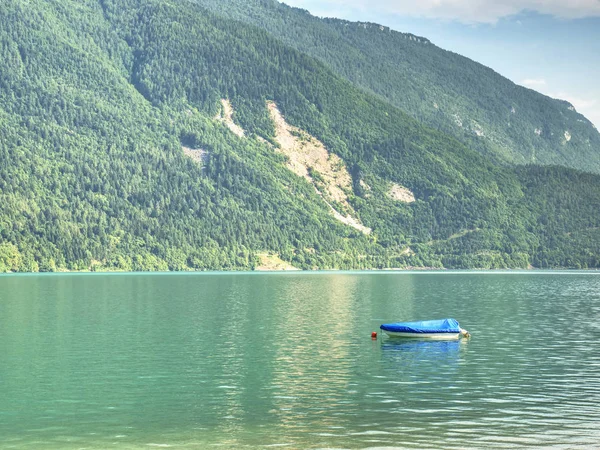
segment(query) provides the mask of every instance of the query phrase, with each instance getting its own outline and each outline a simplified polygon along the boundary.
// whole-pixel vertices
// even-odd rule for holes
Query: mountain
[[[467,58],[440,48],[425,38],[395,31],[379,24],[350,22],[336,19],[318,19],[304,10],[290,7],[275,0],[195,0],[220,15],[258,26],[285,43],[320,60],[336,73],[365,90],[375,94],[428,126],[452,135],[470,147],[498,161],[522,164],[560,165],[600,173],[600,134],[593,124],[565,101],[553,99],[513,83],[492,70]]]
[[[562,167],[500,164],[463,140],[421,123],[390,102],[354,84],[315,57],[293,47],[259,27],[224,16],[192,2],[157,0],[5,0],[0,11],[0,232],[0,271],[251,269],[265,267],[329,268],[450,267],[598,267],[600,263],[600,176]]]

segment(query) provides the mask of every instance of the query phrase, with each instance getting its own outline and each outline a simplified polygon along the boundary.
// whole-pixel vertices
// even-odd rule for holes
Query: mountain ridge
[[[428,126],[440,129],[497,161],[522,164],[532,163],[550,165],[555,164],[600,173],[600,134],[593,124],[566,101],[552,98],[508,80],[492,69],[451,51],[439,48],[427,38],[393,30],[383,25],[332,18],[316,18],[305,10],[288,6],[275,0],[224,0],[194,0],[218,14],[258,26],[289,45],[319,59],[335,72],[362,88],[379,96]],[[567,132],[572,138],[563,139]]]
[[[322,62],[279,41],[264,30],[213,14],[189,2],[88,0],[76,1],[8,0],[0,13],[0,52],[7,64],[0,68],[0,256],[0,271],[107,270],[246,270],[259,267],[267,255],[301,269],[367,269],[397,267],[501,268],[508,267],[599,267],[600,177],[567,168],[499,165],[453,136],[423,125],[398,108],[334,73]],[[312,183],[288,169],[289,158],[277,151],[276,129],[267,105],[274,101],[291,127],[322,142],[327,151],[345,164],[351,180],[346,189],[347,201],[361,223],[373,230],[368,236],[338,221]],[[243,139],[216,118],[225,98],[232,102],[231,120],[245,131]],[[394,183],[412,192],[415,202],[399,202],[388,194]],[[309,173],[318,185],[319,170]],[[343,216],[345,205],[332,205]]]

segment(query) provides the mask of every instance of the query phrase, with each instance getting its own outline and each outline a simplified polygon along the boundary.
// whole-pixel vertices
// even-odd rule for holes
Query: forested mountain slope
[[[353,85],[319,61],[292,48],[257,27],[220,17],[193,3],[158,0],[4,0],[0,14],[0,271],[111,269],[123,270],[252,269],[259,265],[263,254],[272,254],[300,268],[473,267],[597,267],[600,263],[600,177],[567,169],[495,165],[493,161],[446,134],[424,126],[388,102]]]
[[[195,0],[221,15],[257,25],[287,44],[319,59],[340,75],[366,90],[375,93],[423,123],[453,135],[466,144],[495,159],[515,163],[555,164],[600,173],[600,134],[591,123],[567,102],[549,98],[532,90],[519,86],[484,66],[457,54],[441,49],[425,38],[397,32],[376,24],[351,22],[334,19],[319,19],[300,9],[290,7],[275,0]]]

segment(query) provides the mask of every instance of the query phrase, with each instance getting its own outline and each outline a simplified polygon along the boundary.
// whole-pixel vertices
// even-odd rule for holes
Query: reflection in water
[[[382,369],[380,377],[380,388],[369,395],[381,406],[377,409],[396,418],[396,424],[386,430],[404,438],[419,428],[424,443],[431,438],[429,433],[422,425],[425,421],[438,424],[437,429],[449,418],[461,413],[465,402],[460,398],[464,393],[459,387],[463,382],[464,372],[460,372],[460,363],[466,352],[467,340],[446,341],[411,340],[399,339],[384,339],[381,345],[381,359]]]
[[[403,366],[418,367],[424,364],[437,366],[441,365],[456,364],[460,356],[461,348],[466,349],[467,343],[466,339],[447,341],[424,340],[412,339],[395,339],[392,338],[384,340],[381,346],[382,350],[382,356],[389,361],[390,364],[400,364]]]
[[[290,435],[285,437],[287,442],[299,433],[311,431],[306,422],[313,422],[316,410],[319,416],[319,430],[344,429],[344,420],[334,419],[333,414],[343,404],[348,407],[344,394],[349,388],[352,372],[351,348],[346,345],[348,332],[353,329],[356,321],[356,277],[335,277],[320,279],[301,278],[287,282],[281,291],[281,300],[277,305],[279,320],[275,326],[276,367],[274,371],[272,388],[273,408],[269,412],[275,415],[279,422]]]

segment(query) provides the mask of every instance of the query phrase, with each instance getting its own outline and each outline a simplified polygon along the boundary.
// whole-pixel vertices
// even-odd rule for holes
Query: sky
[[[491,68],[514,82],[552,97],[569,101],[600,130],[600,0],[350,0],[283,0],[286,4],[303,8],[320,17],[334,17],[357,21],[368,21],[388,26],[398,31],[411,33],[428,38],[439,47],[464,55]]]

